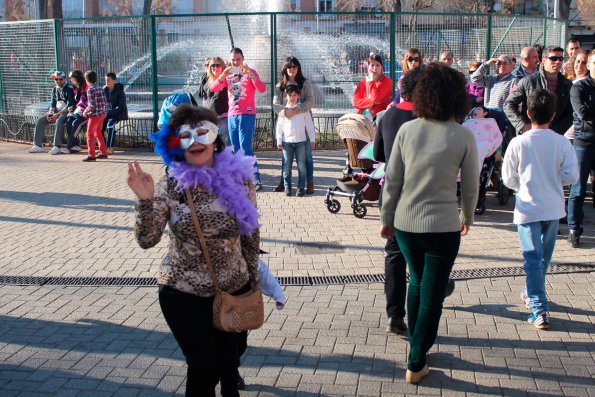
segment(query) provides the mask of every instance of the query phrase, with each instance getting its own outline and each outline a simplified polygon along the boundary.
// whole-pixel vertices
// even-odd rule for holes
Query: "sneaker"
[[[72,153],[70,149],[66,148],[65,148],[60,151],[64,154],[68,154]]]
[[[61,151],[59,147],[57,146],[53,146],[51,150],[49,152],[50,155],[54,155],[61,154]]]
[[[525,291],[522,291],[520,295],[521,300],[525,303],[526,308],[530,309],[531,308],[530,303],[531,302],[530,298],[526,295]]]
[[[115,151],[113,147],[111,147],[107,149],[107,153],[108,155],[112,155]]]
[[[261,182],[256,182],[255,185],[255,191],[260,191],[262,189],[262,185]]]
[[[81,161],[86,162],[95,162],[96,160],[96,158],[88,157],[87,157]]]
[[[568,238],[568,242],[570,243],[573,248],[578,248],[580,244],[580,235],[578,231],[576,230],[571,230],[573,229],[569,230]]]
[[[291,195],[291,189],[284,189],[284,192],[285,196],[290,197]]]
[[[108,155],[104,155],[100,154],[95,158],[100,159],[107,159],[108,157]]]
[[[70,149],[72,153],[73,152],[80,152],[82,150],[80,146],[75,146]]]
[[[408,328],[405,322],[403,317],[389,317],[387,326],[386,331],[388,333],[401,334],[407,331]]]
[[[537,329],[544,330],[549,329],[550,325],[549,323],[548,314],[544,312],[544,313],[540,314],[536,316],[533,314],[530,315],[527,321],[529,324],[533,324]]]
[[[303,197],[305,194],[306,193],[304,188],[298,188],[296,195],[298,197]]]
[[[45,151],[42,147],[34,145],[29,149],[26,151],[29,153],[44,153]]]

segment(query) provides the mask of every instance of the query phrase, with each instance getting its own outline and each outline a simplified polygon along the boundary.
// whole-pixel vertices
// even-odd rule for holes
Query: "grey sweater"
[[[478,195],[479,175],[475,138],[471,132],[454,121],[443,122],[435,120],[417,119],[402,125],[397,135],[386,171],[381,214],[381,221],[384,226],[393,226],[402,231],[417,233],[438,233],[459,231],[461,224],[472,225]],[[457,201],[457,173],[461,168],[461,192],[462,206],[460,216]]]

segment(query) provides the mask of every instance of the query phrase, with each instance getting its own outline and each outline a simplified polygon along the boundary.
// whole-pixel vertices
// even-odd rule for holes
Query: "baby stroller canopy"
[[[340,117],[335,127],[338,135],[343,139],[354,139],[366,142],[374,141],[376,131],[371,121],[362,115],[355,113],[349,113]]]

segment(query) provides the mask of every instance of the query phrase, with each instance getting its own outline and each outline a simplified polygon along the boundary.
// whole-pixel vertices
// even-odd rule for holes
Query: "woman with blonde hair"
[[[219,118],[219,133],[223,140],[226,146],[230,146],[230,142],[228,130],[228,102],[227,87],[225,87],[220,91],[214,92],[209,89],[213,84],[221,75],[226,66],[225,61],[220,57],[209,57],[206,66],[207,79],[202,87],[204,92],[206,92],[206,107],[208,108],[217,114]]]

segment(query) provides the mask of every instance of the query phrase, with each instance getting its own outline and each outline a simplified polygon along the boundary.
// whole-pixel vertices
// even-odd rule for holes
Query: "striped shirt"
[[[487,108],[502,108],[516,80],[512,73],[510,73],[501,77],[497,74],[493,75],[487,75],[488,65],[483,62],[471,77],[471,82],[480,86],[485,87],[485,94],[484,103]]]

